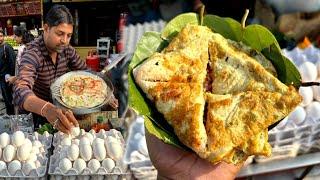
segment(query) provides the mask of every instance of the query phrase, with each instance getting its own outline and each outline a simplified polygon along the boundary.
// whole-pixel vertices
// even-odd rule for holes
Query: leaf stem
[[[320,86],[320,82],[302,82],[301,85],[301,87],[316,86]]]
[[[202,26],[203,25],[204,13],[205,9],[205,5],[202,5],[200,11],[200,25]]]
[[[241,21],[241,25],[244,30],[246,22],[249,12],[249,9],[246,9],[244,16],[243,16]]]

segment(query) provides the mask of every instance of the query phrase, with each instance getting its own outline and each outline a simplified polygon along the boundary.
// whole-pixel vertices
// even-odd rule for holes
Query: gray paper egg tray
[[[282,159],[296,156],[300,154],[304,154],[314,152],[320,152],[320,119],[312,124],[302,125],[304,126],[297,126],[293,122],[291,128],[283,130],[279,130],[275,129],[269,132],[269,142],[272,147],[272,156],[270,157],[256,156],[255,159],[258,162],[265,162],[277,159]]]
[[[26,179],[43,180],[47,179],[47,170],[49,155],[49,150],[51,146],[52,140],[52,135],[46,133],[43,135],[41,135],[36,132],[31,135],[26,133],[25,134],[25,135],[28,139],[33,140],[38,140],[44,145],[45,149],[45,155],[43,158],[39,157],[38,158],[41,164],[41,167],[38,168],[30,171],[30,173],[27,177],[22,171],[23,170],[18,170],[14,175],[10,175],[10,174],[7,169],[4,170],[0,172],[0,179],[7,179],[5,180],[12,179],[17,179],[21,180]]]
[[[100,167],[97,171],[98,172],[94,173],[87,167],[82,171],[84,172],[79,173],[76,169],[72,168],[65,173],[61,171],[62,170],[58,167],[59,165],[60,156],[59,154],[61,151],[61,147],[59,147],[60,137],[57,133],[54,136],[53,141],[53,145],[55,149],[53,151],[53,155],[51,155],[48,173],[50,175],[50,179],[55,180],[71,180],[75,179],[80,180],[102,180],[106,179],[115,180],[124,180],[132,179],[132,174],[128,168],[122,168],[117,165],[116,166],[111,173],[107,171],[104,167]],[[114,134],[114,137],[120,135],[119,132],[111,131],[106,133],[110,134]],[[125,164],[124,165],[127,167]]]

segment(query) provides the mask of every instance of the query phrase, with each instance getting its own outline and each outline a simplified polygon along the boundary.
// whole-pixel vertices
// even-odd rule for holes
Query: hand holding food
[[[160,140],[146,131],[146,138],[148,145],[149,152],[150,158],[153,164],[158,170],[158,175],[159,179],[196,179],[200,177],[203,179],[234,179],[242,166],[242,164],[237,165],[229,164],[222,162],[214,165],[202,159],[194,153],[185,151],[181,149],[172,146],[164,143]]]
[[[249,155],[271,155],[271,148],[268,142],[268,127],[286,117],[301,101],[301,97],[293,86],[284,84],[283,72],[279,70],[279,66],[274,67],[274,61],[270,61],[255,49],[250,48],[241,42],[236,42],[226,38],[205,26],[196,25],[197,20],[195,17],[195,23],[187,24],[180,29],[172,25],[173,33],[169,35],[172,39],[166,47],[148,56],[141,58],[140,62],[136,62],[131,66],[134,85],[139,86],[143,93],[155,106],[156,110],[161,113],[172,128],[175,134],[182,143],[195,152],[203,159],[207,160],[214,164],[222,161],[235,164],[242,163]],[[147,120],[161,124],[152,113],[148,114],[145,107],[141,108],[133,104],[136,103],[140,105],[137,99],[141,99],[138,95],[131,99],[131,104],[145,116]],[[299,76],[291,76],[288,84],[292,83],[292,79]],[[131,94],[138,93],[134,86]],[[289,62],[286,66],[295,67]],[[283,81],[277,79],[278,75]]]

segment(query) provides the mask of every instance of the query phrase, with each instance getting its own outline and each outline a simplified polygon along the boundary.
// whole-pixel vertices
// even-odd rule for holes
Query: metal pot
[[[81,115],[88,114],[101,111],[101,108],[108,103],[111,98],[114,89],[112,84],[109,78],[105,77],[103,78],[91,72],[81,71],[73,71],[65,74],[59,77],[50,87],[51,92],[53,101],[54,102],[52,103],[61,108],[66,108],[72,110],[75,115]],[[100,104],[94,107],[90,108],[80,108],[70,107],[63,102],[61,98],[60,92],[60,88],[62,84],[65,80],[75,76],[80,76],[78,75],[83,75],[95,78],[102,79],[103,79],[107,86],[107,94],[105,100]]]
[[[105,74],[111,69],[117,65],[126,55],[124,52],[123,54],[121,54],[113,61],[100,72],[86,71],[75,71],[69,72],[63,75],[56,79],[54,83],[50,86],[50,90],[52,95],[53,103],[57,106],[62,108],[66,108],[72,110],[75,115],[81,115],[88,114],[101,111],[101,108],[109,102],[113,93],[114,89],[113,85],[111,81]],[[94,107],[90,108],[79,108],[69,107],[62,101],[60,93],[60,88],[63,82],[67,79],[74,76],[78,76],[79,75],[83,75],[104,80],[108,88],[107,91],[107,95],[104,102]]]

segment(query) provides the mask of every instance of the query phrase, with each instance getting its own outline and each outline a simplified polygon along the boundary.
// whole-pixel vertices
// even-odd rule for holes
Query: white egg
[[[305,62],[301,64],[298,68],[301,75],[302,81],[305,82],[310,82],[316,80],[317,76],[317,69],[315,65],[313,63],[309,62]]]
[[[289,114],[288,119],[289,121],[293,121],[296,125],[299,125],[303,123],[306,117],[306,112],[303,107],[299,106],[294,110],[294,111]]]
[[[140,152],[146,156],[148,156],[148,151],[147,147],[146,140],[145,138],[141,138],[138,143],[138,148],[139,152]]]
[[[29,161],[35,162],[37,159],[37,153],[33,152],[31,152],[28,159],[26,160]]]
[[[71,129],[71,134],[74,138],[75,137],[79,136],[80,132],[80,128],[78,127],[74,127],[72,128]]]
[[[306,108],[307,116],[313,119],[314,120],[319,120],[320,118],[320,102],[314,101],[313,102],[309,104]]]
[[[62,139],[61,144],[63,146],[70,146],[71,144],[71,138],[69,137],[64,137],[66,138]]]
[[[91,145],[94,139],[94,136],[90,133],[86,133],[83,137],[87,137],[90,143]]]
[[[96,159],[91,159],[88,163],[88,168],[91,169],[92,173],[96,173],[99,168],[101,167],[100,162]]]
[[[104,129],[100,129],[100,130],[97,136],[98,137],[102,139],[104,139],[106,135],[106,131]]]
[[[110,158],[107,158],[102,161],[102,165],[107,171],[107,172],[111,173],[109,172],[113,172],[112,171],[115,166],[115,162]]]
[[[94,137],[92,138],[96,138],[96,134],[95,130],[92,129],[88,132]]]
[[[36,169],[36,166],[34,162],[29,161],[25,163],[24,163],[22,167],[22,170],[25,175],[29,175],[32,170]]]
[[[284,119],[280,121],[280,123],[275,127],[279,130],[281,130],[286,126],[288,119],[288,117],[285,117]]]
[[[38,147],[34,146],[32,146],[31,154],[32,153],[39,154],[40,152]]]
[[[0,160],[2,156],[2,149],[0,147]]]
[[[9,173],[11,176],[15,175],[18,170],[21,170],[21,164],[18,160],[14,160],[8,164],[8,169]]]
[[[5,148],[9,143],[10,145],[10,136],[5,132],[1,134],[0,137],[0,148]]]
[[[313,98],[313,91],[311,87],[300,87],[299,89],[299,93],[303,98],[302,102],[299,104],[302,106],[306,106],[310,104],[312,102]]]
[[[73,144],[70,146],[69,146],[67,154],[67,157],[72,161],[76,160],[79,156],[79,147],[77,145]]]
[[[91,145],[90,140],[89,141],[88,137],[82,136],[84,137],[81,137],[79,144],[79,146],[84,145]]]
[[[63,173],[67,173],[72,167],[72,164],[70,160],[66,158],[62,159],[59,163],[59,167],[60,169]]]
[[[79,146],[80,152],[80,156],[83,160],[88,161],[91,159],[92,155],[92,147],[89,145],[81,145]]]
[[[109,157],[111,157],[113,159],[118,160],[122,158],[123,154],[123,150],[122,146],[118,140],[116,138],[109,136],[107,140],[106,142],[105,140],[105,146]]]
[[[7,166],[5,162],[4,161],[0,161],[0,174],[1,172],[2,171],[4,170],[7,169]]]
[[[41,142],[37,140],[36,140],[32,142],[32,146],[37,147],[39,148],[43,146]]]
[[[24,144],[27,144],[28,146],[32,146],[32,143],[30,139],[26,138],[25,139]]]
[[[105,160],[106,154],[106,150],[104,145],[104,141],[102,139],[102,143],[97,142],[97,144],[96,142],[94,146],[93,144],[93,152],[94,156],[97,160],[102,161],[104,158]]]
[[[9,144],[9,145],[6,146],[3,151],[3,159],[5,162],[9,162],[13,160],[15,156],[16,152],[16,150],[14,146]]]
[[[80,175],[86,167],[86,163],[83,159],[79,158],[80,159],[76,159],[73,164],[73,168],[77,170]]]
[[[32,145],[31,147],[29,144],[24,144],[18,148],[17,151],[17,156],[18,160],[23,161],[27,160],[28,159],[32,149]]]
[[[12,144],[13,146],[18,147],[22,145],[23,143],[24,145],[25,140],[25,136],[23,132],[21,131],[17,131],[13,133],[12,137],[11,141],[12,139]]]
[[[72,144],[74,144],[78,146],[80,145],[80,140],[78,139],[72,139]]]
[[[97,144],[103,144],[104,146],[104,140],[100,138],[95,138],[92,143],[92,146],[95,146]]]

